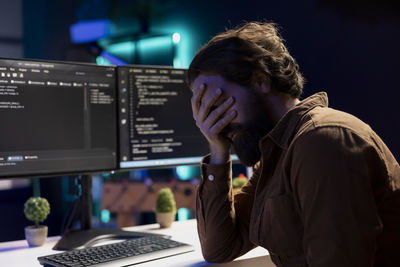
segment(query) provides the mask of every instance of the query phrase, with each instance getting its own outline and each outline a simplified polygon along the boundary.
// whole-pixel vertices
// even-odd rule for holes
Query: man
[[[270,23],[249,23],[243,26],[215,36],[196,54],[189,68],[188,75],[190,85],[193,91],[192,103],[193,115],[197,125],[209,142],[210,152],[202,161],[202,177],[197,196],[197,214],[198,230],[204,257],[209,262],[229,262],[258,245],[268,250],[274,263],[279,266],[400,266],[400,167],[387,147],[370,127],[352,115],[329,108],[327,94],[322,92],[299,101],[303,86],[303,78],[295,61],[290,55],[278,33],[275,25]],[[254,167],[254,174],[238,194],[232,196],[230,151],[231,145],[243,164]]]

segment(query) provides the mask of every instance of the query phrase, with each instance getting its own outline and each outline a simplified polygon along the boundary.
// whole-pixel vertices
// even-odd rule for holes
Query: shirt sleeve
[[[231,184],[232,176],[231,161],[224,164],[213,165],[207,163],[210,156],[206,156],[201,163],[202,179],[197,190],[196,209],[196,214],[199,237],[204,259],[209,262],[228,262],[256,247],[249,241],[248,232],[252,202],[254,195],[255,186],[254,182],[258,176],[257,170],[247,184],[242,187],[241,191],[233,197]]]
[[[294,200],[304,225],[303,240],[303,246],[306,259],[309,266],[350,266],[355,267],[360,266],[373,266],[376,247],[376,240],[382,228],[375,201],[371,181],[371,169],[377,159],[375,149],[362,138],[348,129],[337,127],[320,127],[299,137],[293,147],[293,158],[290,169]]]

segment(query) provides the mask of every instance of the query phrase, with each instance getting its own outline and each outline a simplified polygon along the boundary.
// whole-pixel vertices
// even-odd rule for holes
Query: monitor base
[[[128,239],[135,238],[139,238],[145,236],[157,235],[155,234],[141,232],[125,231],[120,229],[102,228],[93,228],[86,230],[71,230],[65,233],[62,237],[53,248],[55,250],[69,250],[76,249],[93,246],[100,242],[119,239],[123,240]],[[167,238],[170,236],[160,235]]]

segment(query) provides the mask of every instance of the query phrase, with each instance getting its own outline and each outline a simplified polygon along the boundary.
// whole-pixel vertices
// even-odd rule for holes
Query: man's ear
[[[266,74],[259,71],[256,71],[253,75],[253,82],[256,87],[259,91],[260,93],[265,94],[269,94],[271,91],[271,81],[269,75]]]

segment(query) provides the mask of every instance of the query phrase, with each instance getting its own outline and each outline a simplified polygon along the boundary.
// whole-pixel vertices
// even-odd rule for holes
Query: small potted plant
[[[163,188],[159,190],[157,194],[156,205],[155,212],[156,210],[156,219],[158,223],[159,223],[161,228],[166,228],[170,227],[172,223],[175,219],[176,211],[176,204],[173,193],[170,188]]]
[[[239,176],[232,179],[232,184],[233,192],[234,194],[238,192],[244,184],[246,184],[248,180],[243,174],[240,174]]]
[[[34,222],[35,225],[25,227],[25,236],[28,243],[30,247],[35,247],[43,245],[45,243],[48,232],[48,227],[44,225],[39,225],[39,222],[43,222],[47,217],[50,212],[50,206],[48,202],[45,198],[37,197],[31,197],[24,203],[24,213],[27,219]]]

